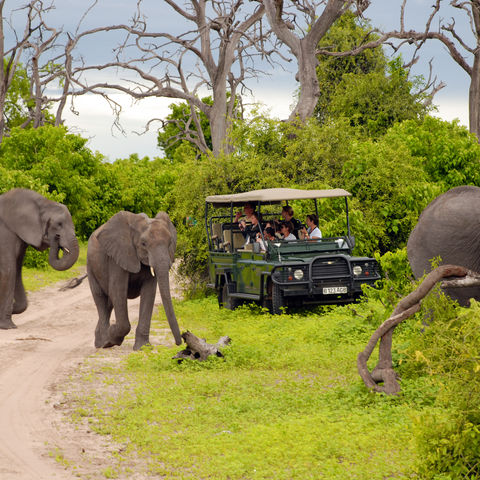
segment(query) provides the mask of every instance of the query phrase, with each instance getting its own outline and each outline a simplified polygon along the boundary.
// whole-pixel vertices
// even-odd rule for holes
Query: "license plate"
[[[323,289],[323,293],[324,295],[335,294],[344,294],[348,293],[348,289],[347,286],[338,286],[334,287],[324,287]]]

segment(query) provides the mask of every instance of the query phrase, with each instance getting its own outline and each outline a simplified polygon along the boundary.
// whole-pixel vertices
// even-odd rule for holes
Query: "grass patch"
[[[87,242],[81,242],[80,247],[79,258],[72,268],[64,271],[58,271],[49,266],[44,269],[22,267],[22,277],[25,288],[28,291],[35,291],[56,283],[62,281],[66,281],[83,273],[86,265],[87,246]]]
[[[373,330],[364,317],[354,315],[349,307],[331,308],[308,314],[273,316],[245,306],[235,311],[219,310],[215,298],[177,302],[175,307],[182,330],[189,330],[213,344],[221,335],[230,335],[233,343],[224,350],[225,358],[211,358],[205,362],[185,361],[179,364],[171,358],[180,348],[149,348],[130,354],[120,367],[98,376],[108,393],[112,378],[123,386],[119,395],[104,395],[101,387],[79,407],[91,412],[91,426],[95,430],[127,445],[126,451],[144,457],[152,474],[172,479],[356,479],[415,478],[414,467],[417,457],[411,429],[416,415],[432,407],[426,396],[422,378],[401,384],[405,392],[393,398],[367,392],[356,370],[356,358]],[[166,321],[162,312],[153,322],[153,328],[165,328]],[[409,333],[406,329],[397,339]]]

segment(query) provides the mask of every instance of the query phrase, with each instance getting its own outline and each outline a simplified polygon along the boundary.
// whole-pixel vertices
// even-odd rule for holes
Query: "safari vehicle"
[[[363,284],[373,285],[380,278],[378,262],[373,258],[351,256],[355,238],[351,235],[348,211],[348,197],[352,194],[342,189],[316,190],[304,190],[284,188],[274,188],[227,195],[215,195],[206,197],[205,220],[209,250],[209,286],[217,291],[220,306],[233,310],[242,302],[256,302],[278,315],[288,306],[335,304],[354,302],[361,296]],[[345,197],[346,223],[346,234],[335,237],[313,240],[299,239],[295,241],[276,240],[272,241],[265,240],[262,229],[261,234],[266,250],[262,251],[259,243],[245,243],[245,239],[234,219],[234,213],[246,203],[256,206],[256,211],[266,220],[280,217],[280,204],[298,200],[312,199],[312,208],[318,214],[318,199],[331,199]]]

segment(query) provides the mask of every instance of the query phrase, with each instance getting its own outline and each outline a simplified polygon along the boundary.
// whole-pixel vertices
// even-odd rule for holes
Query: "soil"
[[[106,363],[119,362],[132,351],[135,329],[138,318],[139,299],[129,301],[129,316],[132,326],[132,330],[121,346],[108,349],[96,349],[93,345],[97,314],[87,279],[75,288],[63,290],[65,282],[28,295],[29,305],[25,312],[12,318],[19,328],[10,330],[0,330],[0,480],[30,480],[105,479],[110,471],[116,471],[115,478],[136,480],[153,478],[146,473],[145,462],[138,458],[130,458],[127,462],[119,460],[115,453],[122,451],[123,446],[113,443],[109,437],[92,433],[87,421],[72,422],[72,413],[74,406],[68,399],[80,394],[83,388],[96,389],[89,379],[88,387],[80,380],[88,369],[100,367]],[[175,345],[170,330],[152,331],[150,339],[152,345]],[[171,275],[172,296],[180,296]],[[160,295],[156,294],[156,308],[160,303]]]

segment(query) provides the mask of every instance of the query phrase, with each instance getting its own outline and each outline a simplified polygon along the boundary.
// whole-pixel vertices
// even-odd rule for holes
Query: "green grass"
[[[363,317],[353,315],[349,306],[317,313],[273,316],[245,307],[232,312],[219,309],[214,298],[176,303],[176,310],[182,330],[188,330],[214,344],[222,334],[232,337],[232,345],[224,349],[225,358],[210,358],[207,362],[186,361],[179,363],[171,358],[180,348],[157,347],[130,354],[121,367],[100,371],[97,379],[104,382],[105,392],[98,388],[78,406],[83,415],[89,410],[92,429],[127,444],[126,455],[130,452],[144,457],[152,474],[172,479],[286,479],[356,479],[415,478],[414,467],[417,457],[411,429],[415,419],[429,409],[428,386],[421,385],[421,380],[402,382],[403,394],[395,398],[367,392],[356,370],[356,357],[374,330]],[[119,395],[108,394],[110,385],[116,382],[123,386]],[[166,322],[163,314],[153,322],[153,328],[165,328]]]
[[[49,266],[44,269],[40,269],[23,267],[22,272],[22,277],[25,288],[28,291],[35,291],[52,284],[70,279],[83,273],[86,264],[87,244],[85,243],[80,243],[80,249],[79,258],[71,269],[63,271],[58,271]]]

